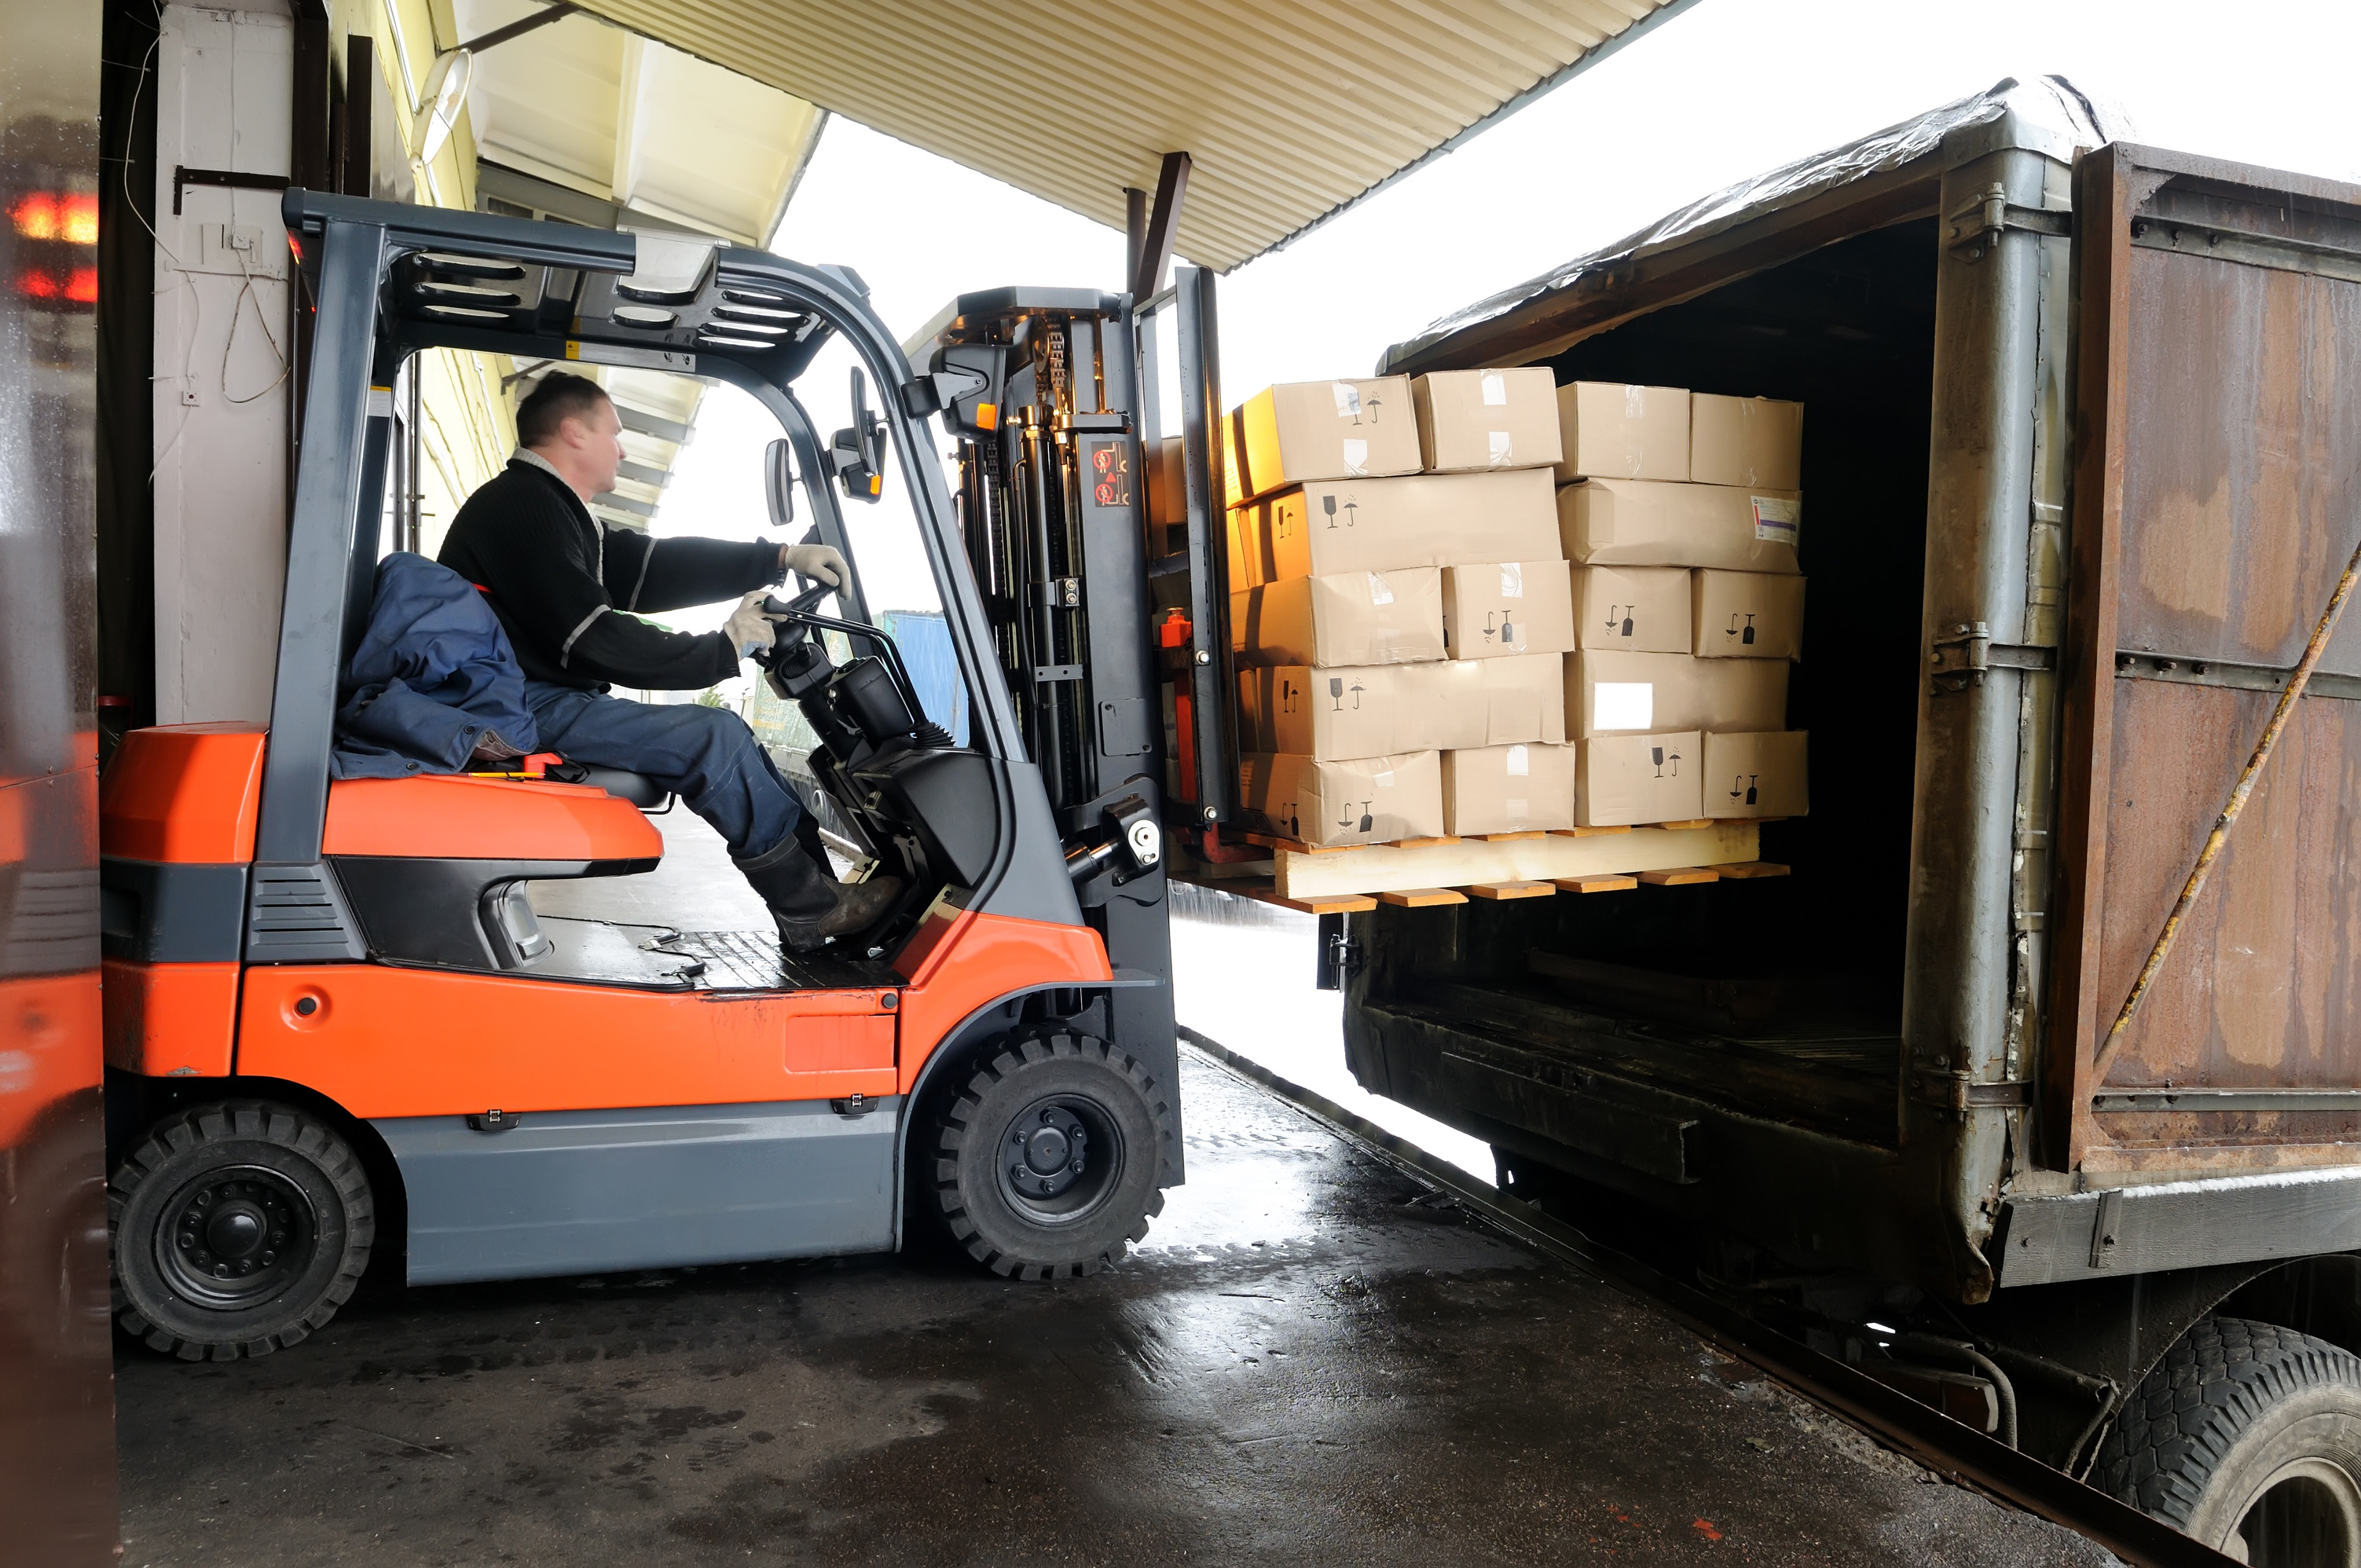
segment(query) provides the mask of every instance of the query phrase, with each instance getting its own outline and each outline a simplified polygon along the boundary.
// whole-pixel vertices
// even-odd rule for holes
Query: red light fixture
[[[9,211],[13,225],[19,237],[36,240],[57,241],[83,246],[95,246],[98,236],[98,203],[94,192],[30,192],[20,198]]]

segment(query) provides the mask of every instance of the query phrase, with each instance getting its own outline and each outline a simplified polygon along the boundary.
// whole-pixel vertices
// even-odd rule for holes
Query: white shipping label
[[[1653,683],[1597,682],[1593,686],[1592,729],[1602,730],[1647,730],[1653,728]]]
[[[1366,440],[1347,438],[1342,442],[1343,464],[1350,477],[1367,477],[1368,444]]]
[[[1505,598],[1521,598],[1523,595],[1521,566],[1521,563],[1504,563],[1499,565],[1499,595]]]
[[[1507,776],[1522,777],[1530,776],[1530,761],[1528,746],[1518,744],[1508,747],[1506,764]]]
[[[1369,598],[1373,608],[1389,605],[1395,602],[1395,598],[1384,576],[1376,572],[1367,575]]]
[[[1481,373],[1480,381],[1483,403],[1487,406],[1506,406],[1508,400],[1504,378],[1499,372],[1487,372]]]
[[[1795,545],[1799,543],[1800,520],[1800,500],[1756,496],[1751,498],[1756,539]]]
[[[1343,381],[1333,382],[1333,390],[1338,417],[1358,420],[1362,411],[1359,391],[1354,384]]]
[[[1493,431],[1488,433],[1489,448],[1488,466],[1494,469],[1514,467],[1514,458],[1510,432]]]
[[[1645,418],[1645,387],[1638,385],[1626,385],[1623,389],[1624,402],[1624,418],[1636,421]]]

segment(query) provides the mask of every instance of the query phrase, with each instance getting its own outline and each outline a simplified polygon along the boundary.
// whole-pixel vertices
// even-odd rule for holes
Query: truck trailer
[[[2001,87],[1698,202],[1631,237],[1461,311],[1382,356],[1382,373],[1541,364],[1567,380],[1668,385],[1805,402],[1803,558],[1812,584],[1789,723],[1813,732],[1812,815],[1762,827],[1763,853],[1791,878],[1323,916],[1326,973],[1344,987],[1348,1065],[1362,1085],[1490,1142],[1505,1190],[1611,1229],[1637,1211],[1675,1217],[1693,1277],[2198,1536],[2257,1562],[2361,1562],[2361,1041],[2354,1035],[2356,785],[2347,702],[2361,695],[2361,631],[2335,619],[2361,528],[2361,188],[2131,144],[2072,86],[2055,79]],[[2309,674],[2271,749],[2257,747],[2292,679]]]

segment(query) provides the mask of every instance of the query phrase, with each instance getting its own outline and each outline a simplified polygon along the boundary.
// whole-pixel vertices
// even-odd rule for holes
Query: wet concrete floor
[[[2113,1561],[2081,1538],[1937,1480],[1708,1347],[1651,1309],[1540,1258],[1193,1053],[1183,1063],[1191,1179],[1121,1270],[1065,1285],[1011,1285],[939,1255],[884,1257],[408,1291],[357,1303],[298,1350],[246,1364],[183,1365],[126,1345],[117,1362],[126,1564],[822,1563],[1646,1563],[2059,1564]]]

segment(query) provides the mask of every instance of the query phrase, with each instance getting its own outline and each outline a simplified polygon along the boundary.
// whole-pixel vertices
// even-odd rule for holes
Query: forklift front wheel
[[[1174,1131],[1168,1093],[1128,1055],[1088,1036],[1057,1033],[1012,1043],[979,1069],[939,1119],[934,1175],[940,1216],[954,1240],[997,1274],[1031,1279],[1088,1276],[1120,1259],[1163,1206],[1159,1176]]]
[[[113,1255],[113,1308],[117,1324],[152,1347],[189,1360],[231,1360],[291,1346],[330,1321],[352,1293],[368,1264],[375,1230],[372,1198],[361,1163],[345,1141],[314,1119],[281,1104],[230,1103],[202,1106],[157,1124],[110,1177],[107,1198]]]

